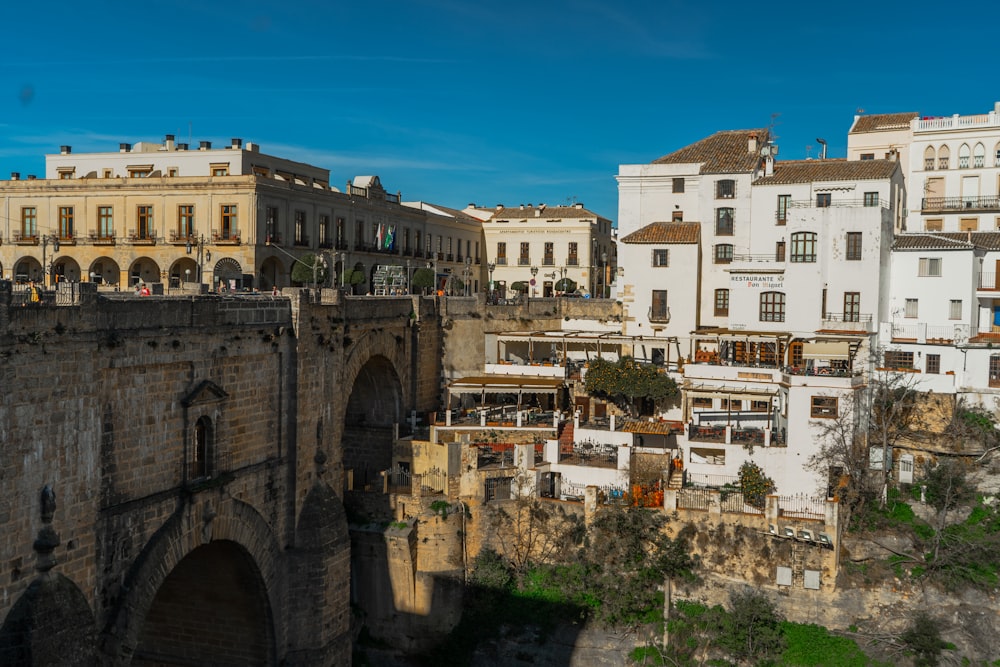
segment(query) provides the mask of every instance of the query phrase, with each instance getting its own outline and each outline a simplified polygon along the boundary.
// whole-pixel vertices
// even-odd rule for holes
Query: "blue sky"
[[[790,3],[553,0],[362,2],[265,2],[58,0],[6,4],[0,85],[0,175],[44,173],[44,156],[69,143],[75,152],[116,150],[119,142],[159,141],[170,132],[181,141],[227,143],[232,136],[260,144],[263,151],[328,168],[335,186],[361,174],[378,174],[389,191],[447,206],[581,202],[604,217],[617,218],[617,165],[648,162],[718,130],[769,126],[773,117],[783,160],[818,155],[817,136],[827,139],[831,158],[846,154],[846,134],[858,107],[870,113],[914,111],[927,115],[986,113],[998,99],[996,34],[1000,5],[982,2],[966,11],[943,2]]]

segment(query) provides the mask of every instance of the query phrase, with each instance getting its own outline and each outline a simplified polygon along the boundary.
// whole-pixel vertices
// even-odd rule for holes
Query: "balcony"
[[[543,258],[542,265],[545,266],[554,266],[554,257],[550,256],[547,256]]]
[[[915,128],[915,132],[928,131],[936,131],[952,129],[982,128],[991,127],[1000,127],[1000,115],[995,112],[965,116],[957,115],[935,118],[926,117],[918,120]]]
[[[505,266],[508,264],[506,256],[498,256],[495,262],[497,266]]]
[[[579,261],[578,257],[574,256],[572,256],[567,258],[566,262],[567,266],[579,266]]]
[[[116,237],[112,234],[100,234],[96,232],[92,232],[87,235],[89,240],[92,245],[112,246],[116,245]]]
[[[39,245],[39,237],[35,234],[24,234],[21,232],[15,231],[13,234],[13,243],[17,245]]]
[[[880,208],[889,209],[889,204],[888,200],[880,197],[876,200],[864,199],[838,199],[834,198],[820,205],[816,200],[795,200],[788,202],[788,209],[797,208]]]
[[[986,211],[1000,211],[1000,196],[994,195],[990,196],[966,197],[931,197],[922,199],[921,208],[923,213],[954,211],[967,211],[971,212]]]
[[[652,322],[669,323],[670,319],[670,308],[665,306],[658,308],[650,307],[648,313],[648,320]]]
[[[240,245],[241,241],[239,231],[224,231],[212,230],[212,242],[221,245]]]
[[[137,232],[130,232],[127,238],[127,242],[132,245],[147,245],[151,246],[156,245],[157,239],[154,235],[136,231]]]
[[[176,245],[185,245],[189,243],[194,245],[198,243],[197,237],[191,234],[184,234],[175,230],[172,230],[169,235],[169,243]],[[93,240],[96,234],[92,234],[91,239]]]
[[[977,289],[978,291],[991,292],[1000,291],[1000,274],[993,272],[982,272],[980,274]]]
[[[529,266],[531,263],[530,257],[519,257],[518,260],[518,265],[521,266]]]
[[[850,312],[846,313],[825,313],[822,319],[821,328],[828,331],[850,331],[852,332],[863,331],[867,333],[874,333],[872,313],[865,313]]]
[[[309,246],[309,237],[306,235],[301,235],[295,239],[292,245],[299,247],[304,247]]]

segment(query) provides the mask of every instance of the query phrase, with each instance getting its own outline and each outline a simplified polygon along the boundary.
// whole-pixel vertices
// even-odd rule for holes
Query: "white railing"
[[[1000,116],[992,112],[987,114],[980,114],[964,116],[956,115],[950,117],[917,119],[915,131],[931,131],[962,128],[987,127],[995,127],[1000,126]]]

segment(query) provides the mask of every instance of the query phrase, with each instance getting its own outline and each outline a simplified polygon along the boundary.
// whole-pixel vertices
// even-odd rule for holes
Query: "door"
[[[900,483],[912,484],[913,480],[913,467],[914,459],[912,454],[903,454],[900,456],[899,463],[898,474]]]
[[[579,411],[581,422],[588,422],[590,413],[590,401],[589,397],[575,397],[575,401],[574,401],[576,410]]]

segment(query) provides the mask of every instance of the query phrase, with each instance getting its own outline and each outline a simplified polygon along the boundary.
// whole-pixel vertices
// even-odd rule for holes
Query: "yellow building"
[[[68,145],[57,154],[47,155],[45,179],[13,173],[9,181],[0,181],[0,276],[18,282],[92,281],[114,287],[162,283],[167,290],[200,284],[229,289],[268,289],[290,285],[293,265],[307,254],[319,254],[338,277],[344,267],[356,268],[366,279],[358,288],[368,291],[377,265],[421,267],[430,262],[440,275],[481,273],[479,249],[483,232],[476,219],[401,204],[399,193],[387,193],[377,176],[362,176],[347,182],[344,192],[330,186],[328,170],[259,152],[259,146],[234,138],[229,146],[218,149],[203,141],[195,150],[167,135],[163,143],[121,144],[117,152],[74,154]]]

